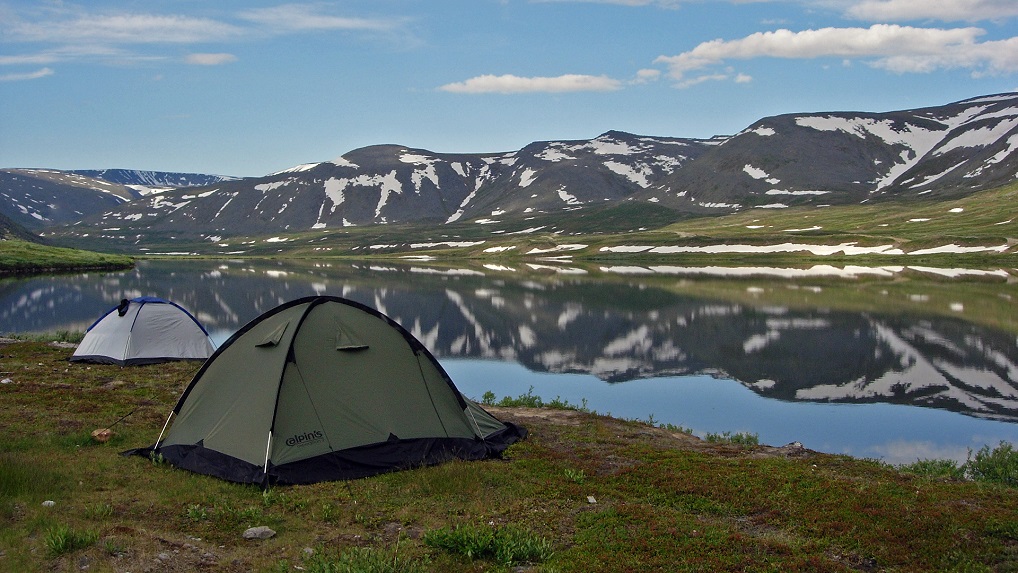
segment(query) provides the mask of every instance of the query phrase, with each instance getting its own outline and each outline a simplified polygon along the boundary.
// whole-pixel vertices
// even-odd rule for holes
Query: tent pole
[[[167,419],[162,428],[153,448],[153,452],[154,451],[158,450],[159,444],[161,443],[163,435],[170,421],[174,414],[172,409]]]
[[[478,436],[479,436],[483,442],[484,438],[476,421],[474,414],[468,406],[467,410],[471,421]]]
[[[267,476],[269,457],[272,439],[272,431],[270,428],[268,435],[265,455],[265,459],[263,469],[263,473]]]

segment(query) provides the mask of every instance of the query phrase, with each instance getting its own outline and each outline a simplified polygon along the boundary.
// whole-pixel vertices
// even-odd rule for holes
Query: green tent
[[[380,312],[350,300],[321,295],[288,302],[256,318],[227,340],[205,363],[183,393],[154,445],[128,453],[159,456],[174,466],[240,483],[303,483],[363,477],[389,471],[439,463],[455,458],[473,460],[497,456],[509,445],[526,436],[526,429],[501,421],[461,395],[436,359],[413,335]]]

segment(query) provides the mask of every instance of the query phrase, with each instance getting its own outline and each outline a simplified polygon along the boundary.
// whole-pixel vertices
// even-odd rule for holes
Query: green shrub
[[[469,559],[491,559],[504,566],[512,566],[513,564],[539,562],[549,559],[553,554],[551,543],[546,539],[514,526],[507,526],[499,528],[467,525],[451,529],[443,528],[425,533],[424,543],[429,546],[467,557]]]
[[[591,413],[587,406],[587,400],[583,398],[580,405],[573,404],[559,396],[547,402],[539,396],[533,393],[534,387],[530,386],[527,392],[516,397],[505,396],[499,400],[491,390],[487,391],[482,395],[481,404],[491,406],[545,408],[565,410],[575,410],[588,413]]]
[[[745,433],[741,432],[732,434],[729,430],[720,434],[710,433],[705,434],[705,441],[712,443],[728,443],[747,447],[759,445],[759,438],[757,434],[753,433]]]
[[[669,423],[659,423],[658,426],[659,428],[664,429],[671,432],[675,432],[693,435],[694,433],[692,429],[678,425],[673,424]]]
[[[985,446],[973,455],[970,450],[969,456],[963,467],[965,476],[976,481],[982,481],[1002,484],[1014,487],[1018,485],[1018,453],[1014,449],[1013,445],[1007,442],[1001,441],[997,447],[991,450],[989,446]]]
[[[959,466],[954,460],[917,460],[915,463],[898,466],[901,471],[929,478],[941,479],[945,478],[950,479],[960,479],[964,478],[964,468]]]
[[[937,459],[931,460],[919,460],[915,463],[898,466],[901,471],[927,477],[937,478],[968,479],[979,482],[996,483],[1018,488],[1018,453],[1010,443],[1001,440],[997,447],[991,449],[988,445],[973,453],[970,449],[967,461],[960,465],[952,460]]]

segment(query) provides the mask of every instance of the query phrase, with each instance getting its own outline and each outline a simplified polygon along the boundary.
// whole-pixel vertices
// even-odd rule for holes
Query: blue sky
[[[1018,0],[354,0],[301,2],[164,0],[0,1],[0,166],[67,169],[120,168],[258,176],[303,163],[330,160],[364,145],[391,143],[438,152],[511,152],[533,141],[592,138],[611,129],[646,135],[698,137],[735,133],[762,117],[784,113],[831,111],[888,111],[944,104],[985,94],[1018,91]]]

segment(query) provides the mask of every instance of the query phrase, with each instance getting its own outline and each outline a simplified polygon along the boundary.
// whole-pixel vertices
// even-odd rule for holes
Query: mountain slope
[[[40,238],[28,231],[23,227],[16,223],[6,216],[0,213],[0,240],[18,239],[29,242],[40,242]]]
[[[962,196],[973,191],[999,186],[1015,179],[1018,164],[1018,94],[1004,94],[971,99],[939,107],[888,113],[827,113],[782,115],[760,120],[663,182],[662,193],[656,194],[665,204],[690,210],[725,212],[744,207],[780,207],[798,204],[844,204],[892,198],[905,199],[930,194],[944,198]]]
[[[123,185],[108,182],[69,172],[43,169],[0,169],[0,212],[27,229],[39,229],[49,226],[73,223],[102,210],[114,208],[138,197],[138,193]]]
[[[153,193],[127,202],[107,198],[96,211],[72,210],[85,222],[56,232],[56,236],[79,237],[105,229],[116,231],[111,240],[130,237],[135,244],[152,235],[212,239],[233,236],[254,236],[382,224],[487,224],[504,221],[545,229],[558,215],[633,202],[654,206],[677,217],[729,213],[755,208],[781,208],[798,205],[845,205],[876,201],[956,198],[1014,181],[1018,170],[1018,92],[975,98],[942,106],[884,113],[837,112],[782,115],[761,119],[734,136],[707,140],[640,136],[612,131],[589,140],[535,142],[515,152],[484,154],[447,154],[395,145],[377,145],[354,150],[334,161],[306,164],[258,178],[234,180],[223,178],[209,185]],[[36,217],[36,226],[65,224],[74,218],[45,215],[40,205],[63,205],[49,195],[30,204],[24,197],[14,202],[23,217]],[[123,188],[130,196],[140,195],[136,190]]]

